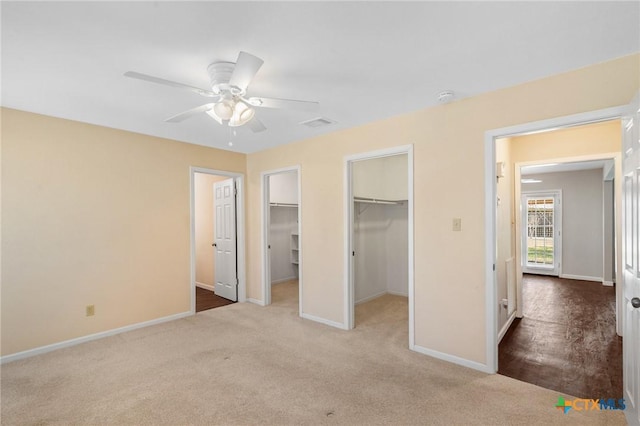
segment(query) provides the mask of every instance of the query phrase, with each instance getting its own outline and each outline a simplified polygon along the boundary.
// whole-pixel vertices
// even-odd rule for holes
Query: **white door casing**
[[[215,283],[215,294],[230,300],[238,301],[238,293],[237,269],[236,246],[236,203],[234,179],[229,179],[214,183],[214,200],[215,222],[214,232],[215,264],[216,266],[214,279]]]
[[[622,162],[623,176],[622,188],[623,210],[623,232],[622,251],[623,273],[622,281],[623,289],[623,392],[626,407],[625,414],[630,425],[640,425],[640,229],[640,101],[640,91],[635,97],[622,121]]]

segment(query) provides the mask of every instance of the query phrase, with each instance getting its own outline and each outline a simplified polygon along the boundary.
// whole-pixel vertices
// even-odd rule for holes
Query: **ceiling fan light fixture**
[[[235,127],[244,125],[250,121],[255,115],[255,111],[243,102],[237,102],[234,109],[234,113],[229,122],[229,126]]]
[[[217,117],[223,120],[230,120],[233,116],[235,111],[235,107],[233,101],[225,100],[218,103],[213,107],[213,111]]]

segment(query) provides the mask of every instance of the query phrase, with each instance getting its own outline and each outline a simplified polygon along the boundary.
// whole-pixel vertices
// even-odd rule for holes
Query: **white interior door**
[[[522,236],[522,271],[526,273],[552,275],[559,276],[561,263],[561,194],[558,190],[541,193],[524,193],[522,197],[522,213],[523,217]]]
[[[622,194],[623,202],[623,238],[622,245],[624,310],[623,334],[623,385],[627,419],[630,425],[640,425],[640,241],[640,219],[640,130],[640,93],[638,93],[629,108],[628,114],[623,120],[623,158],[622,162],[623,172]]]
[[[214,183],[214,200],[215,222],[214,237],[215,259],[215,294],[230,300],[237,301],[237,290],[238,282],[237,277],[236,218],[236,201],[234,179],[228,179],[226,180]]]

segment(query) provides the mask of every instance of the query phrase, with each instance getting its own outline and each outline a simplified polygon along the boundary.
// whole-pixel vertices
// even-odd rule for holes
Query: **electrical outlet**
[[[87,305],[86,308],[86,315],[87,317],[96,315],[95,314],[95,305]]]
[[[461,231],[461,218],[453,218],[453,222],[452,229],[454,231]]]

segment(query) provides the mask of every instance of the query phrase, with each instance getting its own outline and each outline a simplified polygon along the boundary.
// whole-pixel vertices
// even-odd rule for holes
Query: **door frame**
[[[195,279],[196,273],[195,210],[195,173],[200,173],[218,176],[222,176],[233,178],[236,186],[236,220],[237,262],[238,294],[238,302],[246,302],[246,262],[245,239],[245,223],[244,194],[245,190],[244,179],[244,174],[193,166],[189,166],[190,192],[190,301],[190,310],[191,314],[195,314],[195,298],[196,288]]]
[[[270,258],[268,246],[270,223],[270,185],[269,178],[274,175],[292,172],[296,172],[297,176],[298,216],[298,246],[300,249],[298,263],[299,310],[299,316],[302,316],[303,284],[303,265],[302,242],[303,238],[302,227],[302,202],[301,179],[301,169],[300,165],[294,165],[277,169],[261,172],[260,176],[261,188],[261,244],[262,256],[262,287],[263,299],[259,304],[263,306],[271,304],[271,277]]]
[[[545,275],[553,275],[562,276],[562,204],[562,191],[558,189],[552,190],[543,190],[521,191],[519,203],[521,214],[521,227],[516,226],[515,231],[520,233],[520,244],[521,246],[519,263],[521,261],[522,273],[535,273]],[[553,268],[543,267],[530,269],[525,266],[526,250],[525,251],[526,241],[524,234],[527,228],[525,218],[527,214],[524,203],[524,198],[528,196],[552,197],[554,200],[554,213],[553,217],[554,263]]]
[[[484,139],[485,176],[485,300],[486,372],[494,374],[498,371],[498,311],[496,265],[496,255],[497,241],[496,228],[497,206],[495,202],[497,195],[496,172],[496,139],[561,129],[576,126],[617,119],[621,119],[625,115],[627,106],[623,105],[614,107],[511,126],[486,131]],[[615,196],[615,230],[616,240],[615,249],[617,253],[621,253],[621,201],[619,188],[621,179],[621,153],[615,153]],[[617,306],[616,311],[618,333],[621,334],[620,308],[621,286],[616,286],[616,293]],[[617,255],[615,268],[617,277],[621,277],[622,267],[621,257]],[[519,243],[515,242],[515,259],[521,259]],[[514,176],[515,182],[520,182],[520,168],[516,166]],[[513,199],[520,199],[520,185],[515,185],[516,191]],[[516,262],[516,278],[521,277],[522,273],[518,262]],[[521,305],[521,300],[517,300],[517,304]],[[515,214],[516,220],[521,215]],[[515,231],[518,239],[519,232]],[[517,313],[521,316],[521,310]]]
[[[354,264],[352,253],[353,249],[354,221],[354,205],[352,168],[353,162],[397,155],[407,155],[408,224],[408,279],[409,331],[409,348],[415,351],[415,342],[414,287],[414,189],[413,144],[351,155],[344,157],[344,199],[343,197],[345,230],[344,237],[344,304],[343,308],[344,316],[344,329],[351,330],[355,325]]]

